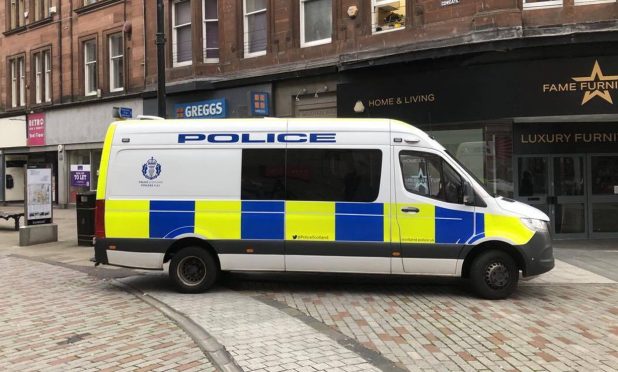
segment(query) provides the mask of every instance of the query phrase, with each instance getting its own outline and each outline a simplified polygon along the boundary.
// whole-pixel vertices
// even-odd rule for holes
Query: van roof
[[[265,118],[261,119],[176,119],[154,120],[127,120],[115,122],[117,129],[123,133],[136,133],[151,132],[155,133],[168,132],[172,128],[179,131],[193,131],[197,130],[220,131],[285,130],[295,131],[312,130],[357,131],[381,131],[406,132],[412,134],[424,133],[417,128],[400,121],[388,119],[363,118],[359,119],[339,118]]]
[[[151,134],[202,133],[227,133],[234,132],[238,133],[259,132],[301,132],[324,131],[353,134],[357,133],[366,135],[364,140],[356,139],[348,143],[367,143],[367,138],[372,138],[379,143],[391,143],[393,137],[415,137],[419,140],[415,142],[417,146],[444,149],[441,145],[420,129],[401,121],[390,119],[362,118],[358,119],[340,118],[265,118],[261,119],[180,119],[158,120],[130,120],[114,122],[116,139],[125,136],[137,136],[142,138],[137,142],[131,141],[132,145],[138,143],[142,144],[169,143],[169,140],[153,139]]]

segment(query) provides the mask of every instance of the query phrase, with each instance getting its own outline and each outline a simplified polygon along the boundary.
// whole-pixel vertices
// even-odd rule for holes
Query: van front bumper
[[[538,275],[549,271],[554,268],[555,264],[552,245],[551,235],[548,231],[536,232],[527,244],[518,246],[525,259],[523,270],[523,277]]]

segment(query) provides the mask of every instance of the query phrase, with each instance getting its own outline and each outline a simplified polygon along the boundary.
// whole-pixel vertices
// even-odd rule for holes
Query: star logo
[[[595,60],[595,63],[590,76],[578,77],[573,77],[572,79],[580,84],[580,87],[587,89],[582,100],[582,106],[595,97],[601,98],[613,105],[613,102],[608,87],[612,87],[615,83],[605,83],[608,82],[613,82],[618,81],[618,75],[611,75],[605,76],[600,67],[598,61]]]

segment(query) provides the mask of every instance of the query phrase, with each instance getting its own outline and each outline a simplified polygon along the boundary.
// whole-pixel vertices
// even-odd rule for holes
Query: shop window
[[[267,0],[243,0],[244,4],[244,53],[245,57],[253,57],[267,54],[266,53],[267,41]]]
[[[523,0],[523,5],[524,9],[544,8],[553,7],[561,7],[563,4],[563,0]]]
[[[77,194],[89,191],[96,190],[98,178],[98,166],[100,162],[101,154],[101,150],[77,150],[73,151],[67,151],[69,164],[69,178],[68,182],[69,188],[69,203],[75,203]]]
[[[204,62],[209,63],[219,63],[219,32],[218,9],[218,0],[204,0],[203,7],[203,23],[204,57]]]
[[[332,0],[300,0],[300,20],[301,42],[301,47],[306,47],[329,43],[332,41]]]
[[[110,92],[116,92],[124,90],[124,45],[122,32],[109,36],[109,76]]]
[[[9,64],[11,84],[11,94],[10,101],[13,108],[25,106],[26,102],[26,97],[25,88],[26,84],[25,79],[25,73],[24,56],[14,57],[9,59]]]
[[[173,67],[179,66],[190,65],[192,62],[192,39],[191,16],[191,1],[187,0],[173,1],[172,12],[173,27],[172,38]]]
[[[49,10],[50,4],[50,0],[34,0],[31,4],[32,8],[34,11],[34,20],[35,22],[49,17],[50,15]]]
[[[10,30],[21,27],[25,25],[25,19],[24,15],[25,9],[25,0],[7,0],[7,9],[9,9],[9,23],[8,21],[9,29]]]
[[[382,163],[382,151],[375,149],[347,149],[343,150],[311,149],[289,149],[287,153],[286,166],[286,200],[325,201],[364,202],[374,202],[379,194]]]
[[[460,163],[480,184],[484,186],[490,194],[508,197],[513,197],[512,128],[510,124],[495,124],[481,125],[469,124],[469,129],[450,129],[457,127],[461,128],[462,125],[443,125],[431,128],[431,134],[438,142],[444,146],[454,159]]]
[[[38,104],[51,102],[51,52],[49,49],[35,53],[33,56],[33,66],[32,71],[34,71],[35,93],[35,103]]]
[[[91,40],[83,42],[84,66],[84,91],[86,96],[95,95],[97,94],[98,87],[97,74],[97,47],[96,40]]]
[[[400,162],[405,189],[412,193],[440,200],[451,203],[463,204],[463,180],[455,170],[447,163],[437,155],[426,153],[407,151],[400,152]]]
[[[406,21],[405,17],[406,11],[405,0],[372,0],[372,27],[373,33],[378,33],[382,32],[399,30],[404,28]]]

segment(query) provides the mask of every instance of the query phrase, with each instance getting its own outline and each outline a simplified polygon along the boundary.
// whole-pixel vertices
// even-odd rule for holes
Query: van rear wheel
[[[182,249],[172,258],[169,270],[169,275],[177,290],[183,293],[197,293],[202,292],[210,288],[216,282],[219,272],[219,270],[212,255],[204,249],[197,247],[187,247]]]
[[[503,299],[508,297],[516,290],[519,277],[519,269],[514,259],[507,252],[496,250],[490,250],[484,252],[474,259],[470,268],[470,280],[473,290],[481,297],[487,299]]]

